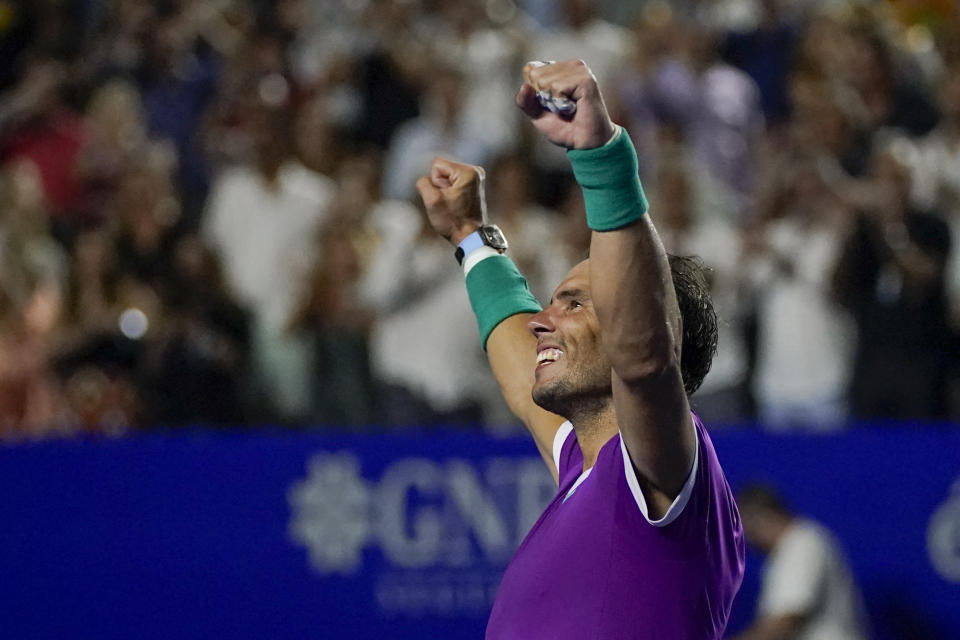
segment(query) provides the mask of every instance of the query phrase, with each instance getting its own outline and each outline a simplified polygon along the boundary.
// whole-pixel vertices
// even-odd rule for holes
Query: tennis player
[[[743,535],[737,509],[708,434],[691,410],[689,398],[707,373],[716,348],[716,320],[698,260],[668,258],[651,221],[639,179],[637,156],[627,133],[611,121],[592,71],[581,60],[526,65],[517,103],[538,130],[552,142],[565,148],[585,200],[586,222],[592,231],[589,259],[575,266],[558,286],[547,308],[542,309],[506,252],[508,241],[484,219],[483,169],[437,157],[417,185],[433,229],[453,244],[466,275],[466,286],[493,372],[511,409],[529,429],[560,490],[524,540],[505,572],[485,633],[492,640],[638,639],[705,640],[721,638],[744,571]],[[543,238],[544,250],[550,251],[550,238]]]

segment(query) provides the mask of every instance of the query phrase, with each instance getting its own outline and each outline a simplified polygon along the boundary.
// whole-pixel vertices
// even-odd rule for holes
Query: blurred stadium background
[[[761,478],[779,487],[797,508],[835,531],[862,585],[876,639],[960,638],[960,17],[955,0],[633,0],[0,0],[0,637],[217,637],[477,638],[482,631],[499,573],[552,490],[548,474],[496,393],[450,249],[425,230],[412,183],[438,152],[487,167],[490,213],[511,241],[511,252],[542,300],[587,247],[581,197],[561,153],[540,143],[512,104],[525,60],[580,57],[594,68],[612,114],[634,137],[654,218],[669,251],[703,256],[722,323],[720,353],[693,405],[712,432],[732,486]],[[742,628],[752,616],[761,559],[752,556],[730,630]]]

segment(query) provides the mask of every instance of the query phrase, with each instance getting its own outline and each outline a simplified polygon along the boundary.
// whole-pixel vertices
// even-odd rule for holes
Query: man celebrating
[[[464,268],[468,292],[493,372],[512,411],[526,424],[560,489],[522,544],[505,572],[487,628],[487,639],[547,640],[618,639],[708,640],[721,638],[744,569],[742,531],[736,506],[707,433],[691,411],[688,399],[708,371],[716,346],[716,320],[697,261],[668,258],[651,221],[638,177],[636,154],[627,134],[610,120],[594,75],[581,60],[526,64],[517,103],[548,140],[565,148],[585,198],[587,224],[592,230],[590,258],[574,267],[542,310],[505,252],[507,243],[495,226],[484,224],[483,169],[438,158],[417,185],[433,229],[457,247],[455,255]]]

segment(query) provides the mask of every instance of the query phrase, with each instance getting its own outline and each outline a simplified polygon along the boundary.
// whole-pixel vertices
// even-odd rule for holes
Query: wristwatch
[[[503,254],[508,248],[508,243],[500,228],[496,225],[490,224],[486,224],[481,226],[475,231],[464,238],[458,246],[454,254],[459,264],[462,264],[464,257],[472,251],[483,246],[490,246]]]

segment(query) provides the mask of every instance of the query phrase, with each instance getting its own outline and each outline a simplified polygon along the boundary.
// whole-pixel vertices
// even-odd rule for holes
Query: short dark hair
[[[740,487],[736,497],[736,501],[741,511],[764,511],[786,516],[790,515],[790,510],[784,498],[779,491],[772,486],[763,482],[753,481]]]
[[[710,295],[706,274],[706,268],[700,258],[693,256],[679,256],[669,255],[668,259],[682,321],[681,370],[684,388],[688,396],[693,394],[699,387],[710,369],[717,350],[718,340],[717,318]]]

